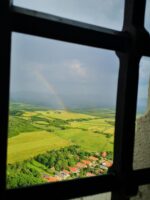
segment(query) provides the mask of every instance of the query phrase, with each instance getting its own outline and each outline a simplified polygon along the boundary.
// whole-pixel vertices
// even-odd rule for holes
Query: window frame
[[[150,56],[150,37],[144,26],[144,17],[146,0],[139,1],[135,0],[125,0],[124,17],[124,22],[122,31],[117,31],[68,19],[47,14],[15,6],[13,6],[12,1],[6,0],[1,0],[0,7],[1,24],[0,39],[2,48],[1,57],[0,79],[2,90],[1,88],[0,121],[1,132],[0,135],[0,189],[0,194],[6,197],[28,197],[29,195],[40,196],[53,196],[57,199],[65,199],[91,195],[112,191],[112,200],[129,200],[130,197],[136,195],[139,187],[137,186],[150,183],[150,168],[147,169],[133,170],[132,166],[133,162],[133,155],[135,131],[136,110],[139,67],[139,62],[142,56]],[[107,175],[77,179],[53,183],[23,188],[6,190],[6,172],[8,120],[10,71],[11,37],[11,32],[16,32],[64,41],[100,48],[111,50],[115,51],[120,61],[117,97],[115,130],[114,149],[114,161],[113,166]]]

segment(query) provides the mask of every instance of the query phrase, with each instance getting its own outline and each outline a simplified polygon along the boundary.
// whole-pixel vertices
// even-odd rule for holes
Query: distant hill
[[[52,109],[62,109],[65,107],[69,109],[85,108],[89,108],[106,107],[106,108],[110,107],[114,107],[115,103],[115,100],[113,99],[108,99],[104,100],[100,95],[96,94],[87,95],[77,94],[70,94],[72,95],[67,94],[63,94],[53,95],[46,93],[40,91],[39,93],[37,92],[29,92],[23,91],[21,92],[15,92],[11,93],[10,97],[11,101],[20,102],[24,102],[30,104],[37,105],[46,106]]]

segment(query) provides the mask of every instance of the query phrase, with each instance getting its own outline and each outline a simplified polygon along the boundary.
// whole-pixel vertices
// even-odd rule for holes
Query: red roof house
[[[58,177],[50,177],[45,179],[49,182],[56,182],[62,180]]]
[[[73,173],[78,173],[79,171],[79,169],[75,167],[69,167],[70,172]]]

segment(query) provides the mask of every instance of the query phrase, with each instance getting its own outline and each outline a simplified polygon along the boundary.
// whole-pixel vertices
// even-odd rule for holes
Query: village
[[[53,166],[53,169],[51,169],[55,172],[53,176],[51,176],[48,174],[41,174],[43,180],[44,180],[47,182],[55,182],[64,180],[68,180],[74,178],[90,177],[98,175],[102,175],[107,173],[109,168],[111,167],[113,163],[112,160],[108,159],[107,156],[108,156],[107,152],[102,152],[100,153],[95,153],[95,155],[94,156],[90,156],[85,159],[81,160],[81,161],[76,163],[76,165],[72,166],[68,166],[67,169],[64,169],[60,171],[55,170]]]

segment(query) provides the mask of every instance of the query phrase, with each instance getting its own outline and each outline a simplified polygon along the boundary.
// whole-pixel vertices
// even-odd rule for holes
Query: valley
[[[24,104],[25,103],[10,103],[9,127],[9,131],[7,163],[8,164],[7,175],[7,187],[9,188],[24,187],[30,185],[38,184],[82,177],[99,175],[107,173],[108,168],[111,167],[113,158],[114,123],[114,110],[108,108],[63,110],[55,110],[40,106]]]

